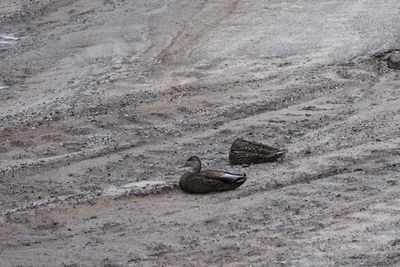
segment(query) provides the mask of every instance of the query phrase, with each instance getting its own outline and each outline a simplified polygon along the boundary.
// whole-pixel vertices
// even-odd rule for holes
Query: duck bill
[[[191,166],[186,163],[181,164],[179,167],[181,168],[187,167]]]

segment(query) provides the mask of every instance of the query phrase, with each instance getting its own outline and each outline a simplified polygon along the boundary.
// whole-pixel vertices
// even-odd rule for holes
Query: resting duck
[[[235,174],[227,172],[212,170],[207,170],[201,171],[201,163],[200,159],[196,156],[192,156],[180,167],[191,167],[190,171],[182,175],[180,179],[179,184],[182,190],[189,193],[205,193],[221,191],[232,190],[237,188],[243,184],[247,179],[245,173],[241,174]]]
[[[236,139],[232,145],[230,149],[229,156],[229,160],[231,164],[255,164],[259,163],[272,162],[283,156],[286,152],[270,146],[255,142],[249,141],[242,139]]]

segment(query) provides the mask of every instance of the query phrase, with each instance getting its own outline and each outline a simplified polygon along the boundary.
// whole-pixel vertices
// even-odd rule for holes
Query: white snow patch
[[[13,34],[9,35],[4,34],[0,34],[0,39],[8,40],[12,40],[16,41],[14,40],[18,40],[20,39],[19,37],[15,37]]]

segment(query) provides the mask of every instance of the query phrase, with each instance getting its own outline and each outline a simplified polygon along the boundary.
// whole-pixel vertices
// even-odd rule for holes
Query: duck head
[[[180,166],[181,167],[191,167],[190,173],[196,173],[200,172],[201,168],[201,163],[200,159],[196,156],[191,156],[187,161]]]

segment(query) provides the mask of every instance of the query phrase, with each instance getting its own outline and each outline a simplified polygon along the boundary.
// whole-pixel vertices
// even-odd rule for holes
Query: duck
[[[206,193],[222,191],[233,190],[237,188],[243,184],[247,179],[245,173],[240,174],[236,174],[228,172],[213,170],[201,170],[202,166],[200,158],[196,156],[191,156],[180,167],[191,167],[191,169],[187,172],[182,175],[179,181],[179,185],[181,189],[185,192],[190,193]]]
[[[237,138],[231,146],[229,154],[229,160],[232,165],[245,164],[256,164],[268,162],[273,162],[286,154],[286,151],[282,150],[260,143],[245,140],[241,138]]]

